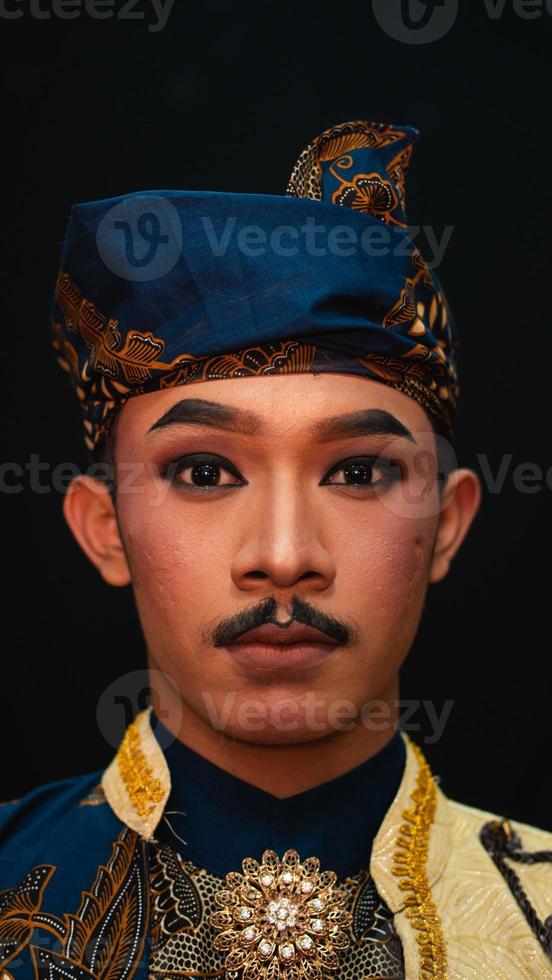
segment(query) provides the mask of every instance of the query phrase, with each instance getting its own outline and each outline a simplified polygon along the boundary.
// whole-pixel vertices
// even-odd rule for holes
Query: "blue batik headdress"
[[[325,131],[304,150],[294,167],[285,195],[166,190],[143,192],[74,206],[67,231],[53,307],[53,341],[59,363],[70,375],[83,410],[86,447],[98,454],[118,409],[131,397],[162,388],[214,379],[302,372],[338,372],[365,376],[399,389],[420,403],[442,433],[451,436],[459,388],[455,363],[457,344],[453,322],[440,285],[407,235],[404,193],[405,175],[418,132],[411,127],[352,121]]]

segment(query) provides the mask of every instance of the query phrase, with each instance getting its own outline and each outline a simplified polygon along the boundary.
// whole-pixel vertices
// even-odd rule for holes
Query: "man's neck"
[[[378,724],[367,725],[360,719],[351,730],[331,730],[327,734],[301,742],[280,744],[246,741],[214,728],[194,712],[175,692],[165,687],[162,692],[152,684],[152,700],[154,712],[167,730],[187,746],[224,770],[273,795],[282,799],[305,791],[337,777],[372,757],[390,741],[398,728],[398,680],[394,679],[387,691],[379,693],[376,700],[380,710]]]

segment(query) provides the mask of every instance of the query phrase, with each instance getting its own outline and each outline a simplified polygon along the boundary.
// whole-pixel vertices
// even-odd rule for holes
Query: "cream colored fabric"
[[[530,980],[552,976],[552,963],[540,945],[505,881],[479,840],[480,830],[487,821],[502,819],[497,815],[449,800],[437,785],[435,818],[431,829],[427,873],[445,940],[449,980]],[[407,766],[397,795],[387,814],[374,843],[371,870],[378,891],[395,915],[395,926],[403,944],[407,980],[420,977],[417,935],[405,912],[405,897],[399,886],[400,879],[392,874],[394,846],[403,811],[409,804],[409,798],[416,781],[417,761],[408,739],[404,735],[407,746]],[[511,862],[541,922],[552,913],[552,863],[542,863],[529,866]],[[552,850],[552,834],[518,822],[510,821],[513,830],[518,833],[525,851]]]
[[[420,766],[409,738],[403,734],[407,752],[406,766],[399,789],[374,842],[370,870],[378,891],[394,915],[395,926],[403,944],[406,980],[430,980],[531,980],[552,976],[552,960],[545,954],[502,876],[479,840],[480,829],[487,821],[500,819],[497,815],[449,800],[436,784],[435,811],[429,834],[429,843],[425,872],[445,942],[446,968],[439,973],[422,973],[418,934],[406,912],[407,894],[401,887],[401,877],[393,873],[403,815],[412,805],[412,794],[416,787]],[[150,725],[151,707],[136,717],[141,749],[152,777],[162,786],[162,797],[146,815],[140,815],[127,790],[118,761],[119,752],[103,775],[102,785],[108,801],[118,818],[147,839],[151,839],[160,820],[170,791],[170,775],[167,764]],[[514,863],[515,870],[532,904],[543,922],[552,913],[552,863],[542,863],[528,866]],[[552,850],[552,834],[511,820],[511,826],[520,836],[525,851]]]
[[[450,817],[451,845],[443,873],[433,888],[433,898],[438,908],[447,943],[450,980],[504,980],[508,978],[552,978],[552,964],[537,940],[504,879],[479,841],[480,828],[488,821],[497,819],[496,815],[448,800],[447,807]],[[541,921],[552,913],[552,863],[523,865],[510,861]],[[521,823],[511,821],[512,828],[519,834],[524,851],[552,850],[552,835]]]
[[[128,790],[121,769],[122,745],[113,760],[103,774],[101,783],[108,802],[119,819],[146,839],[151,839],[163,813],[171,788],[170,773],[164,755],[151,727],[150,720],[152,706],[138,714],[133,723],[136,727],[139,739],[139,748],[145,760],[145,765],[138,768],[138,779],[147,791],[147,781],[159,780],[162,790],[162,795],[158,802],[151,804],[147,814],[141,813]]]

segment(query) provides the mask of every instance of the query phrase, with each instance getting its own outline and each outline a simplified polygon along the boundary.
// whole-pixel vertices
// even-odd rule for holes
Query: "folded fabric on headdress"
[[[357,374],[388,384],[419,401],[441,432],[451,435],[459,389],[455,360],[458,345],[454,324],[438,279],[408,237],[403,184],[417,133],[416,129],[357,121],[338,125],[315,139],[299,157],[284,195],[169,190],[149,191],[74,206],[66,235],[53,306],[53,342],[59,363],[69,374],[83,409],[86,446],[97,454],[118,411],[128,398],[154,390],[212,379],[304,372],[335,372]]]

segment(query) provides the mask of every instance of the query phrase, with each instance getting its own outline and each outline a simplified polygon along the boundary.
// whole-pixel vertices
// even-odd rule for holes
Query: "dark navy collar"
[[[320,860],[322,868],[333,870],[340,876],[353,874],[369,866],[372,843],[400,785],[406,759],[406,748],[400,732],[396,732],[388,744],[375,755],[342,775],[301,793],[281,799],[228,772],[211,762],[171,735],[152,710],[151,727],[162,749],[170,771],[172,788],[155,835],[156,839],[167,843],[183,857],[220,876],[232,870],[240,871],[242,858],[249,856],[260,859],[265,848],[274,849],[280,856],[289,848],[295,848],[302,859],[315,854]]]

